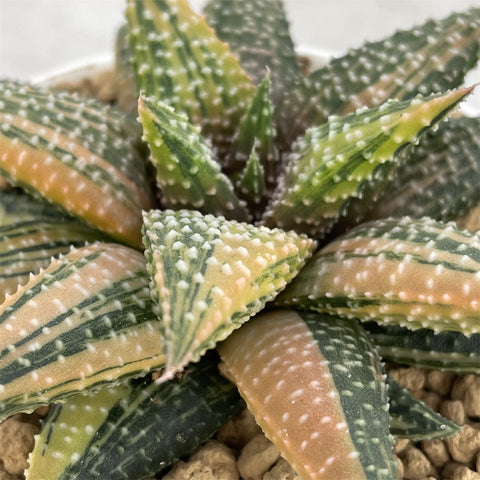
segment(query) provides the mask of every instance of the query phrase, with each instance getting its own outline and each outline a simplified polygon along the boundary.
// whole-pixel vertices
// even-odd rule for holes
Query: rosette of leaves
[[[137,436],[123,459],[126,465],[149,464],[140,475],[150,475],[173,459],[188,454],[196,442],[184,442],[180,432],[166,448],[176,453],[144,462],[152,436],[132,406],[142,404],[144,394],[154,396],[140,379],[154,370],[161,387],[178,391],[178,405],[188,405],[189,390],[172,386],[190,372],[189,362],[202,364],[206,351],[219,346],[224,371],[237,386],[260,425],[304,480],[327,478],[392,479],[395,474],[390,427],[421,439],[437,437],[443,421],[429,412],[429,422],[420,422],[423,410],[404,397],[391,412],[381,361],[394,355],[390,338],[403,329],[401,358],[423,364],[426,348],[435,349],[431,365],[446,365],[449,370],[470,371],[478,353],[480,240],[449,222],[478,202],[478,120],[447,117],[473,89],[462,85],[465,74],[477,62],[480,49],[480,9],[472,8],[359,47],[305,77],[298,65],[283,5],[279,0],[210,0],[203,16],[192,11],[185,0],[127,0],[127,24],[118,35],[117,63],[126,106],[139,99],[131,113],[71,95],[4,80],[0,89],[0,174],[20,189],[56,205],[55,211],[31,210],[16,213],[14,201],[2,203],[2,228],[14,226],[4,239],[10,251],[0,259],[15,273],[13,265],[30,270],[0,306],[0,412],[5,416],[52,402],[67,402],[53,411],[75,426],[81,420],[68,412],[81,404],[89,423],[91,409],[100,408],[109,427],[82,431],[79,450],[58,448],[63,423],[51,416],[32,457],[29,479],[42,478],[40,456],[63,459],[54,468],[59,479],[83,475],[81,457],[96,465],[115,448],[113,431],[138,420]],[[214,410],[217,389],[231,391],[231,382],[221,383],[200,367],[194,376],[208,375],[214,388],[205,396],[207,412]],[[37,265],[22,263],[27,251],[45,251],[42,240],[53,246]],[[49,235],[36,238],[26,225],[41,220]],[[174,423],[155,410],[159,427]],[[215,419],[201,431],[213,433],[219,422]],[[22,252],[17,234],[31,240]],[[456,131],[462,132],[455,149],[449,147]],[[422,187],[422,196],[413,196],[414,180]],[[435,213],[435,200],[441,213],[433,219],[417,218]],[[189,414],[180,412],[187,433]],[[443,198],[445,190],[463,193]],[[393,191],[396,199],[382,206]],[[371,328],[372,321],[388,333]]]

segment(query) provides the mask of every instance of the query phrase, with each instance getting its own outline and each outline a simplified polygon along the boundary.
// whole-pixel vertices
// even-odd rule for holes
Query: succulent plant
[[[459,428],[404,393],[385,375],[384,359],[461,372],[477,372],[480,353],[480,236],[459,229],[453,221],[479,202],[480,120],[448,116],[474,88],[462,86],[465,75],[480,57],[480,8],[457,13],[353,50],[308,75],[301,72],[281,0],[210,0],[202,17],[183,0],[126,0],[126,25],[119,31],[116,64],[121,108],[65,92],[5,80],[0,83],[0,173],[3,177],[0,216],[0,418],[55,402],[30,457],[29,480],[99,478],[115,472],[115,478],[144,479],[179,459],[207,439],[242,404],[235,386],[261,427],[303,479],[396,479],[396,464],[392,454],[393,435],[423,439],[454,434]]]

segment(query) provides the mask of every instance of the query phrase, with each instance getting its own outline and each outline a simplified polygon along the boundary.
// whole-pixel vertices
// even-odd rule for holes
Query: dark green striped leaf
[[[480,118],[459,117],[440,124],[437,131],[427,133],[411,151],[405,163],[398,170],[393,180],[385,186],[384,192],[368,214],[368,219],[407,215],[414,217],[428,216],[440,221],[451,221],[463,215],[480,202]]]
[[[388,402],[380,360],[366,333],[358,323],[324,315],[287,311],[274,311],[257,316],[219,345],[219,351],[227,373],[237,385],[242,396],[264,432],[278,448],[283,456],[303,479],[325,478],[332,479],[396,479],[396,464],[392,456],[393,440],[389,432]]]
[[[0,151],[0,173],[13,183],[61,207],[70,214],[76,216],[120,241],[140,248],[141,210],[150,208],[153,204],[145,169],[145,164],[136,147],[140,133],[133,120],[124,113],[98,101],[62,92],[52,92],[41,88],[3,81],[0,85]]]
[[[158,320],[153,311],[148,285],[149,281],[144,256],[135,250],[116,244],[98,243],[77,249],[58,259],[54,259],[49,266],[21,287],[0,306],[0,419],[21,411],[31,411],[38,406],[64,399],[80,391],[117,383],[124,379],[141,375],[153,368],[160,368],[165,362],[161,353],[162,343]]]
[[[319,251],[297,277],[275,301],[280,305],[295,306],[383,324],[394,324],[412,329],[429,328],[437,333],[441,331],[458,331],[467,336],[480,333],[480,237],[458,229],[453,223],[443,224],[427,218],[415,219],[405,217],[400,219],[392,218],[365,223],[332,242]]]
[[[233,185],[226,175],[221,172],[220,165],[213,159],[213,153],[205,140],[194,126],[190,123],[186,117],[175,113],[171,107],[159,102],[156,98],[141,96],[139,102],[139,117],[143,127],[144,139],[148,142],[151,153],[151,159],[157,170],[157,181],[163,195],[162,202],[165,208],[179,209],[184,208],[196,209],[205,214],[209,213],[243,221],[248,220],[248,213],[244,203],[239,200],[233,190]]]
[[[263,221],[268,226],[276,225],[281,228],[292,229],[312,235],[324,236],[332,227],[338,217],[345,212],[352,198],[359,199],[367,206],[376,189],[369,189],[369,197],[365,197],[363,187],[368,183],[371,187],[376,182],[381,188],[385,170],[392,174],[391,162],[399,162],[398,152],[417,140],[422,132],[435,124],[471,92],[472,88],[464,88],[439,95],[420,97],[405,102],[389,101],[376,109],[363,109],[344,117],[332,117],[326,125],[309,130],[294,152],[276,191],[273,200],[265,213]]]
[[[205,9],[205,14],[208,22],[215,30],[220,39],[228,43],[233,51],[239,55],[240,62],[255,83],[259,85],[267,68],[270,72],[273,83],[273,99],[276,104],[280,103],[284,94],[301,78],[301,74],[289,30],[289,25],[282,0],[210,0]]]
[[[192,10],[186,1],[178,0],[129,0],[126,13],[130,29],[130,42],[133,48],[137,88],[147,96],[154,96],[175,109],[176,112],[186,114],[192,123],[201,127],[203,136],[213,139],[214,144],[224,153],[253,94],[254,87],[235,56],[230,51],[227,44],[217,38],[212,28],[208,26],[203,17]]]
[[[111,478],[128,480],[151,477],[157,472],[193,451],[199,444],[209,439],[241,406],[241,400],[234,385],[220,375],[217,368],[218,356],[212,353],[196,365],[191,366],[184,376],[159,385],[147,380],[135,381],[87,395],[75,395],[64,404],[55,406],[44,423],[40,435],[36,437],[35,447],[29,459],[30,466],[26,473],[27,480],[89,480],[93,478]]]
[[[480,56],[480,8],[472,8],[465,12],[452,14],[442,20],[430,20],[409,30],[396,32],[391,36],[379,41],[367,43],[358,48],[352,49],[344,55],[334,59],[324,67],[314,72],[307,83],[303,83],[291,93],[284,117],[285,121],[284,129],[291,140],[303,132],[307,127],[324,123],[331,114],[344,115],[353,111],[362,106],[375,107],[389,99],[407,100],[419,94],[426,95],[442,92],[462,85],[466,74],[477,62]],[[296,119],[293,126],[291,119]]]
[[[407,438],[413,441],[429,440],[448,437],[454,435],[460,431],[461,427],[449,420],[443,417],[419,400],[413,398],[407,390],[400,387],[391,377],[387,377],[390,419],[390,430],[393,435],[400,438]]]
[[[459,332],[447,331],[436,333],[430,329],[419,329],[414,331],[394,325],[379,325],[373,321],[363,325],[376,345],[381,356],[386,359],[397,363],[415,365],[419,367],[449,371],[459,374],[465,374],[469,373],[480,374],[480,334],[473,334],[468,337]]]
[[[163,331],[166,360],[164,379],[170,378],[191,361],[198,361],[201,355],[262,309],[268,301],[272,300],[300,270],[315,248],[315,243],[306,237],[295,233],[255,226],[193,211],[153,211],[144,214],[144,240],[153,297],[157,305]]]

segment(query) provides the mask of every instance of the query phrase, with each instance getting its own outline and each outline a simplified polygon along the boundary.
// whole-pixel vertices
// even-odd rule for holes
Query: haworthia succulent
[[[194,12],[185,0],[129,0],[126,12],[130,30],[130,42],[133,49],[137,88],[147,96],[157,97],[180,113],[185,113],[193,124],[201,126],[203,135],[213,139],[215,145],[222,151],[230,144],[231,137],[253,94],[254,86],[236,58],[230,51],[227,44],[220,41],[201,15]]]
[[[266,189],[265,180],[265,170],[254,148],[251,152],[244,169],[240,174],[236,184],[240,196],[246,199],[255,218],[257,218],[260,213],[260,206],[265,198]]]
[[[166,361],[164,379],[170,378],[190,361],[197,361],[202,354],[263,308],[267,302],[273,299],[297,273],[311,255],[315,246],[315,242],[297,233],[259,227],[193,211],[161,211],[153,210],[144,214],[144,237],[153,297],[158,306],[158,313],[162,320]]]
[[[344,480],[359,479],[391,479],[396,477],[396,465],[391,453],[392,441],[389,431],[388,401],[379,357],[364,331],[357,323],[323,315],[285,310],[274,311],[257,316],[219,345],[220,356],[225,363],[225,372],[237,385],[242,396],[264,432],[279,449],[282,455],[304,480],[333,479]]]
[[[324,67],[314,72],[307,83],[301,84],[299,88],[291,93],[286,118],[295,119],[294,125],[287,123],[284,128],[291,140],[308,127],[324,123],[331,114],[342,115],[352,112],[362,106],[375,107],[391,98],[402,100],[411,99],[418,94],[427,95],[458,87],[463,84],[466,73],[476,64],[480,56],[480,8],[472,8],[465,12],[452,14],[442,20],[430,20],[409,30],[399,31],[387,38],[378,41],[367,43],[360,47],[349,51],[344,55],[333,59]]]
[[[405,102],[389,101],[376,109],[363,109],[344,117],[332,117],[327,124],[309,130],[293,153],[285,174],[280,180],[272,202],[265,213],[263,221],[267,226],[276,225],[281,228],[292,229],[313,235],[324,236],[332,227],[339,216],[345,212],[351,198],[359,198],[367,204],[371,198],[365,198],[363,188],[367,183],[374,184],[375,180],[382,181],[385,169],[391,174],[390,162],[398,160],[398,153],[407,146],[416,141],[422,132],[435,124],[471,92],[472,88],[463,88],[446,94],[420,97]],[[375,189],[369,189],[370,196],[375,193]]]
[[[79,247],[97,240],[105,240],[106,236],[75,219],[62,216],[47,216],[43,217],[39,215],[29,219],[21,220],[5,225],[0,225],[0,304],[4,301],[5,295],[14,293],[20,285],[27,283],[31,275],[39,272],[41,268],[46,268],[50,263],[52,258],[68,252],[73,245]]]
[[[208,355],[198,364],[189,367],[188,374],[159,385],[147,380],[134,381],[87,395],[75,395],[64,404],[54,406],[36,439],[35,447],[29,458],[30,466],[26,473],[26,480],[90,480],[94,478],[136,479],[148,478],[192,451],[201,443],[209,439],[241,406],[241,400],[234,385],[220,375],[217,368],[218,355]]]
[[[402,364],[408,364],[420,367],[454,372],[458,374],[465,374],[469,373],[480,374],[480,334],[473,334],[468,337],[459,332],[447,331],[436,333],[430,329],[421,329],[413,331],[406,328],[393,325],[384,326],[369,322],[364,325],[381,356],[387,360]]]
[[[393,435],[399,438],[407,438],[415,442],[423,440],[430,440],[448,437],[454,435],[460,431],[461,427],[449,420],[443,417],[421,401],[413,398],[407,390],[400,387],[391,377],[387,377],[388,393],[389,398],[390,430]]]
[[[480,118],[459,117],[440,124],[437,131],[427,133],[411,151],[407,160],[398,170],[393,180],[385,186],[384,192],[368,214],[368,219],[405,215],[416,217],[428,216],[441,221],[453,220],[465,214],[480,202]]]
[[[289,28],[289,24],[282,1],[278,0],[210,0],[204,10],[208,22],[215,30],[220,39],[228,43],[233,51],[239,55],[240,62],[256,84],[260,83],[267,68],[271,73],[274,88],[273,95],[275,103],[280,103],[283,97],[301,77],[301,74]]]
[[[162,342],[158,320],[153,311],[148,285],[149,281],[144,257],[140,252],[117,244],[99,243],[76,249],[64,256],[53,260],[47,268],[31,278],[29,282],[21,287],[0,306],[0,419],[21,411],[30,411],[38,406],[64,399],[79,391],[99,387],[107,383],[117,383],[123,379],[141,375],[151,369],[163,366],[164,358],[160,351]]]
[[[412,329],[427,328],[436,331],[457,331],[469,336],[480,332],[480,237],[458,229],[453,223],[443,224],[427,218],[417,219],[404,217],[400,219],[392,218],[365,223],[330,243],[317,253],[300,274],[276,300],[279,305],[295,306],[383,324],[394,324]]]
[[[172,108],[160,102],[154,97],[147,97],[141,96],[139,102],[139,117],[143,127],[144,138],[148,143],[150,148],[152,161],[157,171],[157,181],[162,193],[162,203],[165,208],[179,209],[184,208],[196,209],[201,212],[221,215],[241,221],[246,221],[249,216],[244,202],[240,201],[235,194],[232,183],[226,175],[221,172],[220,166],[214,158],[213,152],[198,130],[190,123],[186,117],[175,113]]]
[[[98,101],[68,94],[64,92],[54,92],[13,82],[2,81],[0,85],[0,173],[17,185],[60,206],[69,213],[76,216],[120,241],[136,247],[140,246],[141,209],[152,208],[153,200],[149,192],[144,160],[135,147],[139,137],[139,131],[125,114]]]

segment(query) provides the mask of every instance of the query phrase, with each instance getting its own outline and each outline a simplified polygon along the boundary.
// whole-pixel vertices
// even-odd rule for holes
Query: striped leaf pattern
[[[480,333],[480,237],[458,229],[453,223],[443,224],[427,218],[417,219],[404,217],[400,219],[392,218],[363,224],[330,243],[317,253],[300,274],[276,300],[279,305],[295,306],[367,321],[374,321],[382,325],[398,325],[411,329],[428,328],[437,333],[441,331],[457,331],[467,336]]]
[[[436,333],[430,329],[419,329],[414,331],[395,325],[379,325],[373,322],[369,322],[364,325],[381,356],[387,360],[401,364],[415,365],[419,367],[454,372],[458,374],[465,374],[469,373],[480,374],[480,334],[473,334],[468,337],[459,332],[447,331]]]
[[[42,268],[46,268],[50,263],[53,257],[68,253],[72,245],[78,247],[99,240],[105,240],[106,236],[76,220],[59,216],[42,218],[38,217],[22,220],[0,227],[0,304],[5,300],[5,295],[14,293],[20,285],[27,283],[32,273],[37,274]]]
[[[117,244],[98,243],[73,250],[66,255],[52,261],[48,268],[33,276],[27,284],[21,287],[0,306],[0,419],[21,411],[31,411],[38,406],[65,399],[78,391],[96,388],[108,383],[117,383],[123,379],[141,375],[153,368],[160,368],[165,361],[161,351],[162,341],[157,318],[153,312],[144,256],[135,250]]]
[[[276,104],[280,103],[283,96],[301,77],[300,69],[298,64],[292,39],[289,30],[289,25],[282,0],[253,0],[249,1],[241,0],[210,0],[204,10],[208,22],[215,30],[220,39],[228,43],[233,51],[238,54],[241,63],[256,84],[261,83],[266,68],[270,71],[273,83],[273,99]]]
[[[230,145],[231,137],[253,94],[254,86],[234,55],[230,51],[228,45],[220,41],[202,16],[194,12],[185,0],[128,0],[127,15],[130,31],[130,42],[133,49],[137,88],[147,96],[154,96],[175,109],[176,112],[186,114],[192,123],[201,127],[203,135],[213,139],[214,144],[223,152]]]
[[[120,111],[94,100],[68,94],[64,92],[53,92],[37,87],[4,81],[0,85],[0,174],[4,175],[13,183],[58,205],[68,212],[110,235],[117,240],[136,247],[141,247],[141,210],[151,208],[153,203],[145,170],[145,163],[135,146],[138,142],[140,133],[133,120]]]
[[[26,473],[26,480],[89,480],[93,478],[111,478],[128,480],[151,477],[156,473],[192,451],[201,443],[209,439],[241,406],[241,400],[234,385],[220,375],[217,368],[218,356],[214,354],[202,359],[201,363],[190,367],[187,375],[162,384],[157,384],[146,379],[133,381],[86,395],[77,395],[67,400],[65,404],[54,406],[36,439],[34,450],[29,459],[30,466]]]
[[[480,56],[480,8],[476,7],[461,13],[455,13],[441,20],[430,20],[409,30],[399,31],[388,37],[379,41],[367,43],[360,47],[350,50],[344,55],[333,59],[324,67],[312,73],[308,81],[303,83],[291,93],[284,119],[295,119],[295,124],[286,123],[285,128],[291,141],[309,126],[323,124],[331,114],[344,115],[364,106],[372,107],[377,106],[389,99],[407,100],[414,97],[418,94],[427,95],[458,87],[463,84],[465,75],[477,62]]]
[[[356,479],[396,479],[396,465],[391,453],[392,441],[389,431],[389,420],[387,396],[380,361],[375,349],[359,324],[320,314],[284,310],[274,311],[257,316],[219,345],[219,350],[227,374],[237,385],[242,396],[264,432],[280,450],[281,454],[304,480],[325,479],[347,480]]]
[[[159,102],[153,97],[147,97],[141,96],[139,102],[139,117],[143,127],[144,138],[148,143],[150,148],[152,161],[157,171],[157,181],[162,193],[162,203],[165,208],[179,209],[184,208],[196,209],[201,212],[221,215],[241,221],[247,221],[248,213],[244,203],[239,200],[233,190],[233,185],[226,175],[221,172],[220,166],[213,157],[213,152],[196,128],[190,123],[186,117],[173,112],[171,107]]]
[[[398,170],[393,180],[386,186],[383,193],[368,214],[369,219],[406,215],[414,217],[428,216],[440,221],[451,221],[465,214],[480,202],[480,118],[459,117],[440,124],[437,131],[427,133],[411,151],[406,162]]]
[[[399,438],[407,438],[415,442],[425,440],[429,440],[448,437],[454,435],[460,431],[461,427],[437,413],[421,401],[413,398],[407,390],[400,387],[391,377],[387,377],[388,392],[389,396],[390,430],[393,435]]]
[[[345,212],[351,199],[356,198],[367,204],[372,199],[365,197],[362,189],[368,181],[372,186],[377,178],[381,187],[385,168],[392,174],[390,162],[398,160],[398,152],[417,140],[419,135],[427,128],[432,126],[460,102],[473,89],[463,88],[440,95],[421,97],[406,102],[390,101],[375,109],[363,109],[344,117],[332,117],[327,124],[309,130],[290,159],[285,175],[281,178],[273,200],[267,209],[263,218],[264,225],[294,230],[322,237],[330,230],[338,217]],[[376,190],[370,189],[370,198]]]
[[[228,335],[264,307],[266,303],[274,298],[298,272],[312,253],[315,246],[313,241],[296,233],[259,227],[193,211],[163,211],[153,210],[144,214],[144,232],[145,254],[148,261],[148,271],[152,280],[151,287],[163,328],[166,362],[163,379],[170,378],[190,361],[197,361],[203,353]]]

